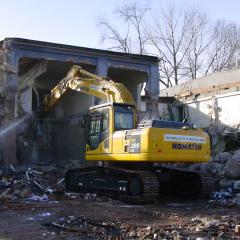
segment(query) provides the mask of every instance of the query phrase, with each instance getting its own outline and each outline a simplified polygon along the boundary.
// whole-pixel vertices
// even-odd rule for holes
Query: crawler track
[[[99,167],[90,167],[86,168],[82,168],[69,170],[66,174],[65,179],[66,189],[73,192],[93,192],[109,196],[115,198],[130,202],[144,202],[153,201],[159,194],[159,182],[158,178],[154,172],[149,171],[145,171],[129,170],[117,168]]]
[[[160,173],[158,170],[158,176],[160,180],[160,184],[163,187],[159,189],[161,193],[161,190],[166,191],[170,193],[175,194],[182,197],[209,197],[209,196],[212,192],[217,190],[218,186],[217,182],[215,177],[209,174],[198,171],[190,171],[186,169],[181,169],[173,168],[175,169],[167,168],[161,168]],[[168,177],[168,181],[164,182],[165,181],[161,181],[162,177],[161,176],[163,175],[167,175]]]
[[[210,193],[216,190],[217,184],[215,178],[207,174],[193,171],[188,171],[180,169],[170,169],[164,168],[152,169],[148,171],[138,170],[132,170],[120,168],[104,167],[88,167],[86,168],[72,169],[67,172],[65,177],[66,189],[73,192],[92,193],[109,196],[113,198],[133,203],[152,202],[162,193],[168,193],[184,197],[208,197]]]

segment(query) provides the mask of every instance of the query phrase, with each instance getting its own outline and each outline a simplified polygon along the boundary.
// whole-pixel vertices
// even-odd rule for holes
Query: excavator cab
[[[86,136],[86,152],[88,153],[97,151],[104,153],[110,153],[111,144],[110,143],[112,134],[117,131],[120,131],[134,129],[136,126],[136,113],[135,108],[133,105],[113,103],[109,103],[107,104],[103,104],[96,106],[92,107],[89,112],[87,118],[86,131],[87,129]]]

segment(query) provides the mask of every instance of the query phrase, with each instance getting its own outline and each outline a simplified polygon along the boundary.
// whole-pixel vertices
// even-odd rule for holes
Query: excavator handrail
[[[115,82],[91,73],[83,69],[77,65],[73,65],[65,77],[51,90],[50,94],[46,95],[43,102],[45,112],[48,111],[57,104],[58,100],[65,94],[67,90],[71,89],[80,92],[88,94],[105,100],[108,102],[123,103],[136,106],[131,94],[123,84]]]

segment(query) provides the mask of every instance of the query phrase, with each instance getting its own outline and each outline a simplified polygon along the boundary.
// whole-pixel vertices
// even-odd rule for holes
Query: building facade
[[[139,108],[140,108],[140,94],[141,84],[145,83],[150,93],[154,96],[158,96],[159,92],[159,83],[158,60],[156,57],[122,53],[46,42],[15,38],[7,38],[0,42],[0,91],[1,95],[0,110],[0,124],[2,131],[16,123],[16,119],[20,119],[29,114],[28,122],[27,127],[16,127],[4,132],[1,137],[2,141],[1,148],[1,164],[17,164],[28,161],[38,161],[50,155],[60,158],[62,157],[77,158],[83,150],[82,133],[77,124],[77,117],[86,112],[90,106],[97,104],[98,100],[93,97],[79,93],[71,92],[63,99],[48,117],[48,123],[45,122],[41,124],[34,122],[34,116],[41,106],[44,97],[66,74],[72,65],[77,64],[88,71],[124,84],[132,94]],[[66,140],[68,143],[66,147]]]

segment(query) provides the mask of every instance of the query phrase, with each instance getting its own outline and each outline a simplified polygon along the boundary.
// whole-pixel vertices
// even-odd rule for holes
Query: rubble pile
[[[78,239],[107,239],[111,236],[113,237],[120,236],[120,229],[113,223],[102,222],[87,218],[83,216],[78,217],[72,216],[68,216],[64,217],[60,217],[57,221],[49,222],[45,222],[41,224],[44,226],[50,231],[60,235],[66,233],[73,233],[76,237],[76,232],[79,237]],[[79,238],[82,236],[84,238]],[[104,237],[108,236],[108,238]]]
[[[42,225],[48,229],[52,233],[56,234],[60,238],[67,234],[71,234],[79,239],[110,239],[114,240],[129,239],[171,239],[197,239],[201,240],[210,239],[228,239],[232,236],[239,236],[238,228],[238,224],[240,220],[239,216],[232,218],[228,216],[223,216],[219,219],[211,219],[200,217],[196,217],[188,220],[188,221],[181,224],[162,225],[141,225],[126,223],[127,222],[115,221],[107,222],[94,220],[83,216],[78,217],[72,216],[64,216],[66,217],[61,217],[55,221],[42,223]],[[189,235],[191,232],[191,238]]]
[[[58,181],[62,176],[62,172],[52,170],[47,172],[41,172],[30,168],[26,169],[16,169],[12,166],[9,168],[0,169],[0,201],[8,200],[21,199],[25,199],[25,198],[33,200],[48,200],[51,195],[59,191],[60,185]]]
[[[74,193],[65,191],[65,184],[64,177],[66,169],[49,166],[48,168],[42,167],[34,169],[30,168],[26,169],[16,169],[11,165],[10,168],[0,169],[0,201],[15,200],[22,199],[26,199],[32,201],[64,200],[65,199],[82,199],[95,201],[106,202],[112,201],[109,197],[99,196],[94,193]]]
[[[240,206],[240,191],[239,191],[236,193],[235,193],[233,188],[231,187],[227,188],[229,189],[221,189],[221,191],[212,193],[211,197],[212,199],[208,202],[210,203],[222,206],[226,206],[228,207],[238,205],[236,206]]]
[[[207,165],[208,171],[212,173],[218,178],[219,182],[219,186],[221,190],[212,194],[212,200],[210,200],[210,203],[217,204],[221,206],[231,206],[235,205],[240,206],[240,150],[237,150],[233,152],[224,152],[220,153],[213,157],[209,164]]]
[[[239,223],[240,218],[237,216],[233,218],[229,216],[225,215],[227,216],[222,216],[221,218],[215,219],[210,219],[202,217],[196,217],[191,219],[191,223],[189,223],[189,229],[196,234],[199,233],[201,236],[200,240],[201,239],[228,239],[232,238],[234,232],[236,236],[236,238],[239,234],[236,230],[237,227]]]
[[[211,157],[211,159],[208,163],[190,164],[165,164],[164,166],[177,169],[180,168],[185,169],[190,171],[194,171],[206,173],[211,174],[217,181],[219,186],[220,192],[214,192],[211,197],[213,199],[209,202],[222,206],[231,206],[235,205],[240,206],[240,150],[236,150],[229,152],[220,152]]]
[[[211,239],[239,239],[240,235],[240,216],[237,214],[238,210],[240,191],[239,170],[235,171],[238,167],[238,156],[239,152],[234,152],[229,155],[229,153],[222,153],[215,157],[207,166],[206,171],[213,171],[219,179],[222,187],[222,191],[214,193],[209,203],[222,206],[214,208],[205,200],[198,200],[201,202],[188,203],[168,203],[167,207],[160,203],[152,205],[140,206],[125,205],[121,202],[98,196],[95,194],[78,194],[68,193],[64,191],[64,171],[50,166],[46,169],[38,168],[17,169],[12,166],[9,169],[0,169],[0,202],[2,205],[1,214],[5,214],[11,222],[13,211],[22,211],[18,214],[18,221],[15,229],[23,230],[18,225],[20,220],[21,226],[33,225],[41,230],[42,239],[106,239],[111,240],[134,239],[173,239],[177,240],[192,239],[204,240]],[[224,167],[217,173],[209,166],[214,166],[214,163],[220,163]],[[230,209],[225,208],[225,206],[236,206]],[[12,202],[9,205],[9,200],[17,200]],[[133,210],[131,211],[127,210],[130,206]],[[61,198],[56,197],[61,193]],[[27,237],[20,239],[31,239]],[[4,227],[8,228],[8,224]]]

